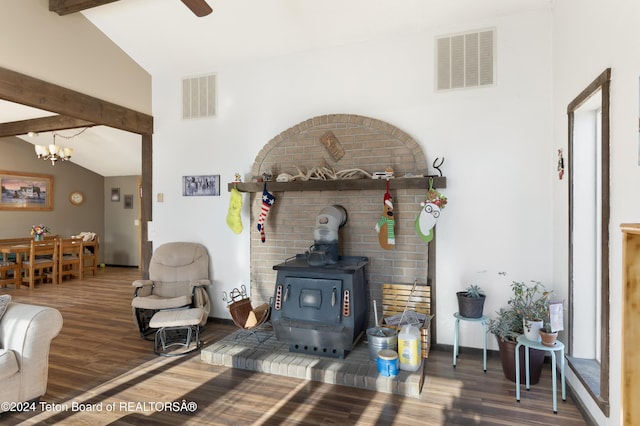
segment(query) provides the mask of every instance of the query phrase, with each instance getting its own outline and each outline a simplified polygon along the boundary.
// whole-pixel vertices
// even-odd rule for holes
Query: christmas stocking
[[[415,228],[418,235],[423,241],[428,242],[433,239],[433,229],[440,215],[441,209],[444,208],[447,203],[447,198],[443,195],[433,188],[433,180],[431,179],[428,193],[425,201],[420,203],[421,205],[421,209],[415,223]]]
[[[435,204],[428,202],[421,202],[421,209],[415,223],[415,228],[418,235],[424,242],[430,242],[433,238],[433,229],[440,214],[440,208]]]
[[[271,207],[274,203],[276,199],[274,195],[268,192],[265,183],[262,196],[261,212],[259,216],[257,227],[258,231],[260,232],[261,240],[264,243],[266,239],[264,230],[264,226],[265,220],[269,211]]]
[[[387,182],[387,189],[384,196],[384,208],[383,213],[379,221],[376,223],[375,228],[378,235],[380,245],[383,249],[390,250],[394,248],[395,244],[395,233],[394,229],[395,225],[392,198],[388,191],[388,180]]]
[[[230,195],[230,202],[228,212],[226,219],[226,223],[234,233],[239,234],[243,231],[243,226],[241,220],[242,196],[240,192],[234,187],[232,187]]]

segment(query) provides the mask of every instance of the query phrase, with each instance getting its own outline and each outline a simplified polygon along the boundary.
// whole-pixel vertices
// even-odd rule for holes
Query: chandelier
[[[73,148],[63,148],[56,144],[56,136],[58,136],[67,139],[72,139],[87,130],[86,127],[79,132],[71,136],[66,136],[55,133],[53,133],[53,144],[45,145],[35,145],[35,151],[37,158],[45,160],[50,160],[52,165],[55,165],[58,160],[65,161],[69,161],[73,153]],[[29,135],[33,134],[29,131]]]

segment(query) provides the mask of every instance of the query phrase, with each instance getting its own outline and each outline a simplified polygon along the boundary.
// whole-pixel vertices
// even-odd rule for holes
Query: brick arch
[[[252,168],[252,176],[257,177],[266,171],[275,174],[296,171],[295,167],[312,167],[325,163],[337,170],[357,167],[371,172],[383,170],[388,166],[393,167],[397,174],[410,173],[427,173],[427,159],[421,147],[410,135],[398,128],[381,120],[353,114],[329,114],[308,119],[282,132],[271,139],[257,155]],[[321,136],[328,131],[332,131],[344,148],[346,153],[344,157],[336,162],[319,142]]]
[[[250,193],[251,297],[255,303],[267,303],[273,295],[277,275],[272,266],[300,253],[304,253],[313,242],[314,219],[323,207],[334,204],[342,205],[348,213],[347,223],[340,231],[340,255],[365,256],[369,259],[366,269],[369,292],[367,296],[381,301],[382,283],[400,283],[411,284],[416,278],[419,284],[427,283],[428,267],[428,246],[415,232],[414,223],[428,188],[391,190],[396,218],[396,246],[392,251],[381,248],[374,226],[382,213],[384,190],[318,190],[274,192],[276,199],[265,220],[266,242],[260,242],[257,224],[262,204],[260,192]],[[308,119],[276,135],[259,152],[252,167],[252,176],[257,177],[268,171],[275,177],[280,173],[297,174],[296,166],[302,170],[325,164],[336,171],[358,168],[371,172],[381,171],[390,165],[399,177],[407,173],[427,174],[427,159],[422,149],[414,139],[401,129],[380,120],[352,114],[331,114]],[[320,141],[322,134],[331,130],[344,149],[344,156],[336,161]]]

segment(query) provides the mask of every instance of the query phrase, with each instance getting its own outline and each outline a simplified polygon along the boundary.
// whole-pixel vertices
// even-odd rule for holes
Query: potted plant
[[[515,352],[516,340],[519,336],[524,334],[526,328],[524,316],[529,310],[525,307],[537,306],[536,301],[543,296],[540,282],[530,288],[523,283],[514,281],[511,286],[512,290],[512,295],[508,302],[508,306],[500,308],[496,313],[497,317],[489,321],[489,331],[495,335],[498,343],[503,371],[506,378],[515,382]],[[530,349],[530,383],[535,384],[539,382],[544,358],[544,351]],[[524,347],[520,347],[519,359],[520,365],[520,382],[525,383],[525,360]],[[532,292],[532,288],[537,289]]]
[[[516,282],[514,281],[511,286],[514,297],[509,302],[523,320],[523,330],[526,337],[530,340],[540,342],[539,330],[542,328],[544,319],[549,317],[549,300],[550,292],[545,289],[541,282],[536,281],[532,281],[533,284],[528,286],[523,282]]]
[[[456,293],[458,301],[459,308],[458,312],[461,316],[469,318],[478,318],[482,317],[484,304],[486,297],[483,290],[478,285],[471,285],[464,291],[460,291]]]
[[[546,346],[554,346],[558,335],[558,331],[553,331],[550,322],[545,321],[543,327],[539,331],[541,339],[541,343]]]

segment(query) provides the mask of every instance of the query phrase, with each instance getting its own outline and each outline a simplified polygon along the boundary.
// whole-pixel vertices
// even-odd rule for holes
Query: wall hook
[[[442,172],[440,168],[443,164],[445,159],[443,156],[441,160],[439,157],[436,157],[436,158],[433,163],[433,167],[438,171],[440,177],[444,176],[443,175]]]

